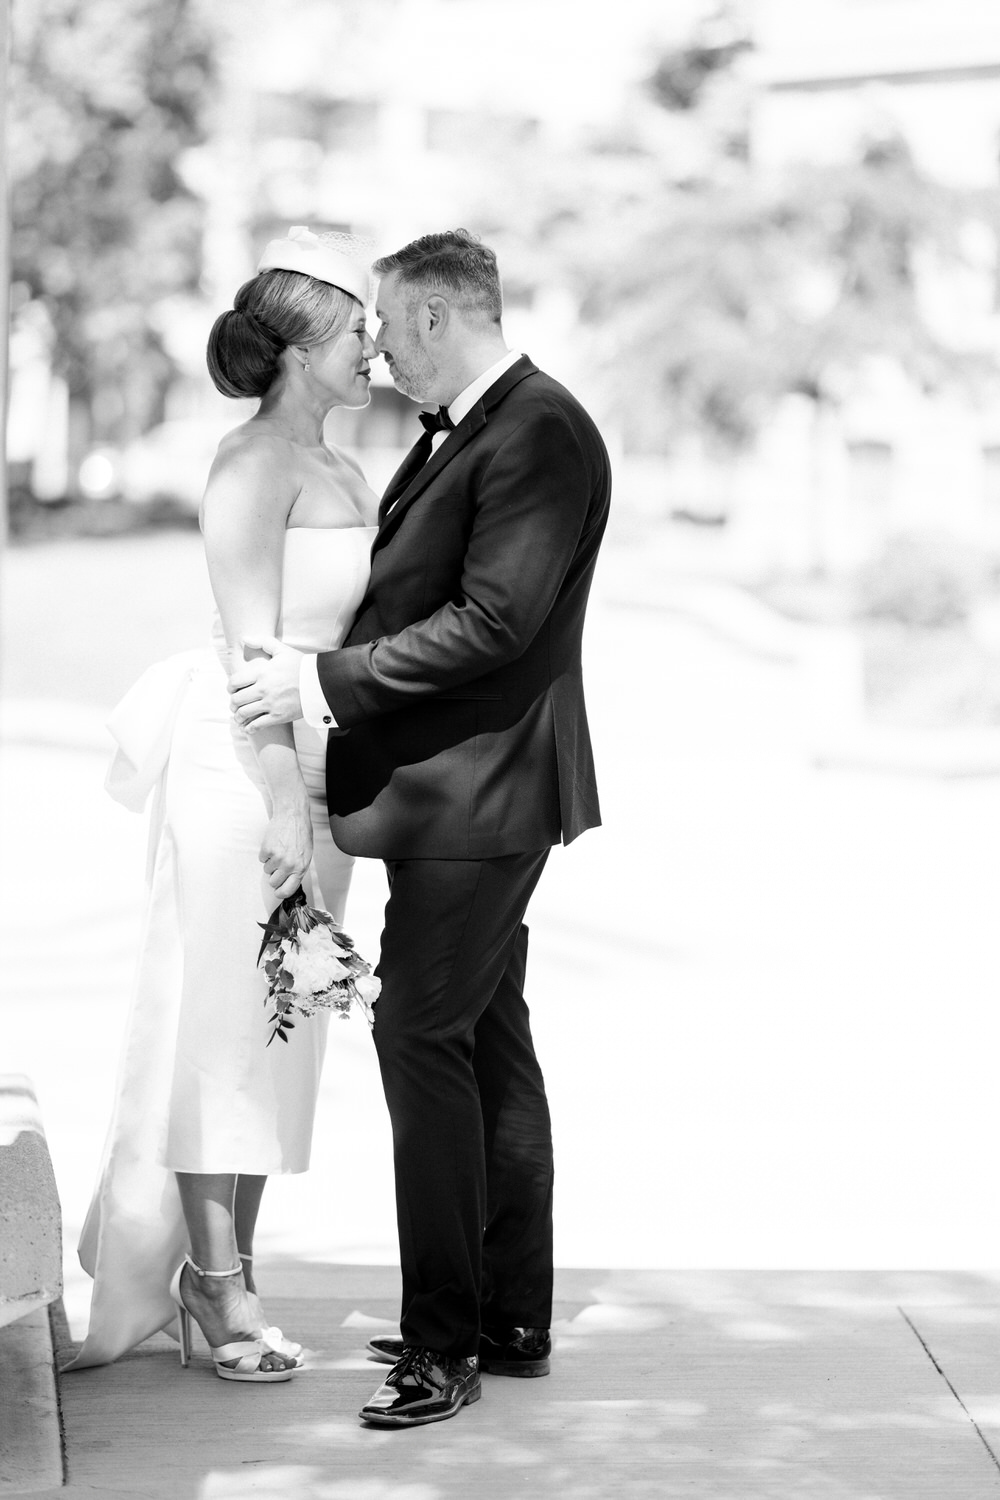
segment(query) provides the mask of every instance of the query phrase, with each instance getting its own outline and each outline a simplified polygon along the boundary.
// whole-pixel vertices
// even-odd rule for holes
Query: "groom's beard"
[[[433,399],[429,393],[434,389],[437,373],[435,365],[414,336],[405,348],[390,355],[390,371],[394,384],[399,391],[414,401],[421,402]]]

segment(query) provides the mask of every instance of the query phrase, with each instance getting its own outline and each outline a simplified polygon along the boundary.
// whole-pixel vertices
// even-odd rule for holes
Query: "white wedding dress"
[[[181,654],[148,670],[118,707],[109,725],[120,744],[107,781],[111,794],[138,811],[153,792],[147,873],[148,895],[134,995],[120,1064],[116,1100],[102,1171],[80,1239],[80,1261],[95,1281],[88,1335],[70,1370],[107,1363],[171,1323],[176,1312],[168,1294],[169,1279],[189,1247],[174,1172],[267,1174],[306,1171],[328,1020],[322,1013],[296,1025],[288,1042],[270,1044],[265,980],[256,964],[262,923],[276,903],[257,858],[267,814],[256,758],[229,710],[226,643],[216,617],[212,648]],[[280,635],[286,643],[309,652],[338,647],[366,588],[374,526],[342,529],[296,528],[286,531]],[[353,860],[334,846],[326,816],[325,737],[300,721],[295,726],[296,746],[313,813],[315,854],[305,885],[307,897],[342,921]]]

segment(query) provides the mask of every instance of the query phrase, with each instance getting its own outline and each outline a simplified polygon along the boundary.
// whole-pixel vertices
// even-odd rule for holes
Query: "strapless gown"
[[[88,1336],[70,1369],[106,1363],[173,1322],[174,1308],[168,1294],[169,1279],[189,1247],[174,1172],[272,1174],[306,1170],[329,1018],[321,1014],[297,1025],[287,1045],[268,1045],[266,982],[256,964],[260,926],[276,903],[257,857],[267,818],[265,790],[252,749],[229,711],[226,644],[217,618],[211,647],[178,655],[150,669],[122,701],[109,724],[120,745],[107,779],[110,794],[138,811],[152,797],[145,915],[136,979],[102,1170],[81,1236],[79,1260],[95,1281]],[[338,647],[367,586],[373,527],[341,529],[296,528],[286,531],[280,636],[289,644],[310,652]],[[304,883],[308,899],[342,921],[353,860],[336,848],[330,833],[325,798],[325,737],[300,721],[294,726],[297,754],[310,799],[315,842],[314,861]]]

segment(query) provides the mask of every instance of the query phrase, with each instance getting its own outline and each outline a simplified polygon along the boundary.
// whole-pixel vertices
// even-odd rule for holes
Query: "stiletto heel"
[[[258,1295],[248,1290],[247,1295],[251,1316],[254,1322],[254,1334],[270,1351],[295,1361],[297,1369],[305,1364],[303,1346],[285,1337],[281,1329],[274,1325],[268,1325]],[[252,1255],[239,1252],[240,1261],[252,1264],[253,1259]]]
[[[180,1360],[181,1366],[186,1368],[190,1362],[191,1352],[191,1315],[183,1304],[180,1297],[180,1277],[185,1261],[173,1275],[169,1291],[171,1297],[177,1305],[177,1333],[180,1350]]]
[[[239,1340],[216,1347],[209,1346],[216,1373],[221,1379],[249,1383],[273,1383],[290,1379],[295,1372],[293,1367],[276,1370],[264,1370],[260,1368],[262,1358],[269,1353],[281,1353],[270,1349],[260,1337],[249,1340]],[[191,1350],[191,1314],[183,1302],[181,1292],[181,1277],[186,1264],[199,1276],[219,1279],[243,1273],[241,1266],[222,1272],[202,1270],[188,1254],[173,1276],[170,1287],[170,1294],[178,1308],[178,1332],[181,1349],[181,1367],[188,1367]]]
[[[191,1352],[191,1339],[190,1316],[185,1309],[178,1309],[178,1336],[180,1348],[180,1358],[181,1366],[186,1368],[190,1362]]]

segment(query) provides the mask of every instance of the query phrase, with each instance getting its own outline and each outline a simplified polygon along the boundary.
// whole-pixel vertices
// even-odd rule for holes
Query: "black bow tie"
[[[454,429],[455,425],[449,415],[446,407],[441,406],[436,413],[421,411],[418,415],[421,423],[427,433],[432,435],[441,431],[449,431]]]

